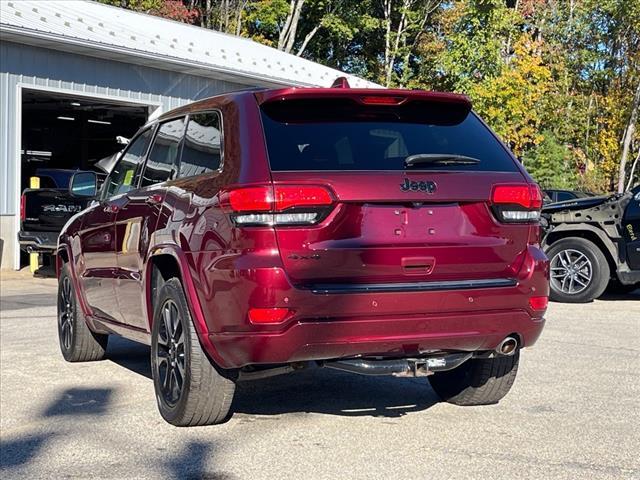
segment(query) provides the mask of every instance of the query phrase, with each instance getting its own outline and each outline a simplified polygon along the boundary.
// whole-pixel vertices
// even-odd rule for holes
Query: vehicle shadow
[[[400,417],[412,412],[427,410],[441,400],[430,387],[427,378],[372,377],[346,373],[322,368],[316,368],[292,374],[238,383],[233,406],[233,412],[254,415],[275,415],[304,412],[347,416]]]
[[[238,382],[233,407],[233,412],[251,415],[277,415],[289,413],[309,412],[348,416],[399,417],[411,412],[426,410],[441,400],[430,387],[427,378],[368,377],[321,368],[313,368],[303,371],[264,379]],[[149,347],[113,335],[109,340],[107,359],[131,371],[150,379],[151,375]]]
[[[107,350],[106,359],[111,361],[133,372],[150,379],[152,378],[150,362],[150,347],[115,335],[110,335]]]
[[[640,302],[640,289],[636,289],[635,291],[628,293],[606,292],[598,298],[598,300],[607,301],[614,301],[625,300],[636,301]]]

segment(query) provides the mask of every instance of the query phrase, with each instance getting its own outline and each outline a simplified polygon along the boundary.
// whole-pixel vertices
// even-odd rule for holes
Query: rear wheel
[[[453,370],[437,373],[428,377],[432,387],[439,396],[446,402],[462,406],[488,405],[497,403],[509,392],[516,378],[519,362],[519,350],[513,356],[501,356],[485,359],[471,359]]]
[[[68,264],[62,266],[59,280],[57,300],[58,333],[61,352],[65,360],[69,362],[79,362],[100,360],[104,358],[109,335],[93,333],[88,327],[78,306],[77,298]]]
[[[553,244],[547,252],[550,262],[550,298],[554,301],[568,303],[586,303],[598,298],[605,290],[610,278],[610,269],[606,259],[599,247],[589,240],[577,237],[561,239]]]
[[[181,283],[177,278],[172,278],[163,284],[156,297],[154,320],[152,331],[151,363],[155,391],[159,410],[164,420],[176,426],[189,426],[208,425],[222,423],[230,417],[230,409],[235,389],[235,383],[231,378],[218,371],[203,351],[193,325]]]

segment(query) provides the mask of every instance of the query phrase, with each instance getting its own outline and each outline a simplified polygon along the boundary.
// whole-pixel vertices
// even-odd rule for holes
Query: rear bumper
[[[290,281],[279,260],[279,251],[259,256],[254,253],[220,256],[213,252],[201,252],[186,259],[195,282],[187,289],[193,308],[194,319],[202,344],[212,358],[223,368],[236,368],[252,364],[271,364],[310,360],[326,360],[363,355],[389,357],[406,357],[434,351],[474,351],[493,350],[507,335],[517,335],[523,347],[535,344],[544,326],[544,311],[534,310],[529,306],[529,298],[549,295],[548,260],[540,248],[530,246],[516,275],[507,282],[455,282],[456,288],[444,281],[441,289],[434,291],[434,281],[413,282],[419,289],[364,291],[360,288],[347,292],[342,288],[296,288]],[[293,313],[282,324],[252,324],[248,319],[249,308],[290,308]]]
[[[330,321],[303,321],[293,324],[285,332],[269,333],[232,333],[210,334],[209,338],[228,368],[239,367],[250,364],[281,363],[310,360],[324,360],[362,355],[390,357],[403,357],[419,355],[432,351],[448,350],[453,351],[473,351],[492,350],[508,335],[516,333],[525,347],[535,343],[542,331],[545,319],[532,317],[527,311],[518,310],[442,315],[418,315],[410,317],[392,317]]]
[[[40,252],[51,253],[55,251],[57,247],[57,243],[59,232],[40,232],[24,231],[20,230],[18,233],[18,241],[21,249],[30,252]]]

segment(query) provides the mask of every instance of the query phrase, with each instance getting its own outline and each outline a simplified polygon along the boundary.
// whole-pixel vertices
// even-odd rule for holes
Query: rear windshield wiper
[[[404,162],[406,167],[411,167],[421,165],[435,164],[440,165],[474,165],[480,163],[480,160],[476,158],[463,155],[453,154],[415,154],[405,158]]]

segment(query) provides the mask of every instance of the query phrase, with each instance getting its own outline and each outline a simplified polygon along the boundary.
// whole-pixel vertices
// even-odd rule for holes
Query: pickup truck
[[[542,211],[541,224],[543,231],[542,247],[550,260],[550,299],[558,302],[575,303],[589,302],[598,297],[609,287],[621,292],[630,292],[640,287],[640,184],[625,193],[606,196],[581,198],[544,205]]]
[[[47,187],[35,189],[29,188],[23,191],[20,204],[20,229],[18,233],[18,239],[20,248],[28,253],[55,253],[59,233],[67,222],[72,216],[86,208],[88,201],[86,197],[76,196],[70,193],[69,186],[75,174],[83,171],[63,169],[38,169],[35,173],[41,180],[41,184]]]

